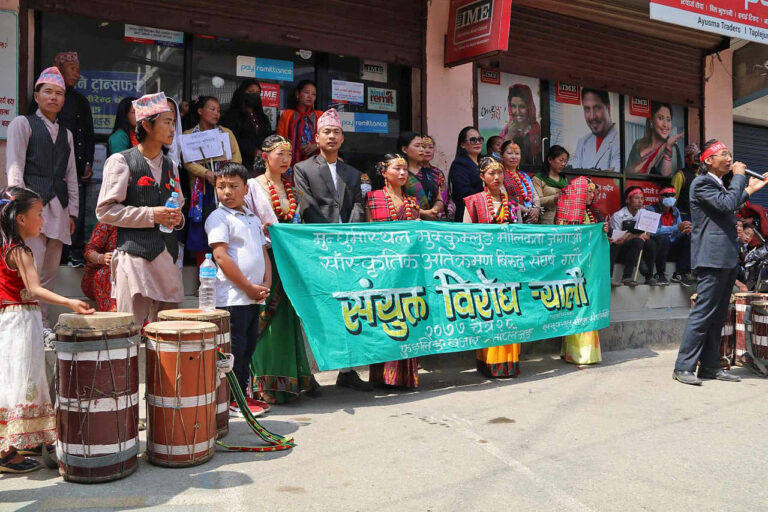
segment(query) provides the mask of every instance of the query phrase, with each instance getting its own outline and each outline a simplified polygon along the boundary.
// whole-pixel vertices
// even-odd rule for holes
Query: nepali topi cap
[[[61,73],[57,67],[49,67],[42,71],[40,75],[35,84],[35,89],[41,84],[49,84],[57,86],[65,90],[66,86],[63,77]]]
[[[337,109],[332,108],[323,113],[317,122],[317,130],[319,131],[327,126],[334,127],[342,128],[342,124]]]
[[[163,91],[153,94],[147,94],[132,102],[134,109],[137,123],[152,116],[165,112],[171,112],[167,99]]]
[[[54,65],[58,67],[59,66],[67,62],[72,62],[79,63],[78,52],[68,51],[70,52],[61,52],[55,55],[54,60]]]

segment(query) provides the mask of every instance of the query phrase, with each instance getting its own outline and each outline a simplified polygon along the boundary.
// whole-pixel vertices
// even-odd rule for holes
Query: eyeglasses
[[[481,137],[470,137],[466,140],[470,143],[473,144],[481,144],[485,141],[484,137],[480,136]]]
[[[732,158],[733,156],[731,152],[727,151],[723,151],[723,152],[718,153],[714,156],[718,156],[722,158]]]

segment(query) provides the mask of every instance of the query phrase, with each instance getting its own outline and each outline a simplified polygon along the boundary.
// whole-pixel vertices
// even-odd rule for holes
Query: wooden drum
[[[146,383],[147,417],[147,452],[150,463],[170,467],[188,467],[207,462],[214,454],[216,431],[216,335],[219,329],[215,324],[206,322],[184,321],[166,321],[147,324],[144,329],[147,340]]]
[[[229,312],[223,310],[205,311],[198,309],[178,309],[161,311],[158,315],[159,320],[183,320],[207,322],[215,324],[218,328],[216,339],[218,348],[225,353],[231,353],[230,318]],[[217,390],[216,429],[218,439],[222,438],[228,434],[230,392],[227,380],[225,376],[220,379]]]
[[[123,478],[136,470],[139,447],[138,430],[139,408],[139,370],[138,363],[139,327],[133,324],[133,314],[100,312],[92,315],[62,314],[55,329],[57,422],[57,451],[60,473],[66,481],[87,483],[104,482]]]
[[[747,306],[757,301],[768,299],[768,294],[748,292],[734,294],[735,298],[735,364],[742,365],[741,359],[744,355],[746,351],[746,343],[745,332],[746,328],[745,321],[745,314]]]
[[[732,294],[726,318],[723,326],[721,330],[720,357],[720,363],[722,368],[728,370],[735,362],[735,298]],[[691,301],[691,309],[695,306],[697,298],[697,294],[693,294],[690,299]]]
[[[768,361],[768,301],[763,300],[752,302],[751,320],[752,324],[751,334],[752,356],[757,359],[764,361]]]

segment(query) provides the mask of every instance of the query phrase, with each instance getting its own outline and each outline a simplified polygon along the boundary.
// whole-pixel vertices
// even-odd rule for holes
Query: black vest
[[[134,148],[121,152],[127,163],[130,171],[130,177],[125,199],[122,204],[126,206],[143,207],[164,206],[167,200],[176,187],[172,162],[167,156],[163,155],[162,169],[162,177],[160,183],[155,182],[149,166],[138,148]],[[117,248],[130,254],[152,261],[167,248],[175,263],[178,256],[178,244],[175,232],[167,234],[160,231],[158,224],[151,228],[126,228],[118,227],[117,234]],[[139,181],[146,177],[153,183],[139,185]]]
[[[26,116],[31,129],[26,155],[24,174],[24,180],[25,186],[38,193],[42,198],[44,204],[48,204],[54,197],[58,198],[63,208],[67,208],[69,198],[67,185],[65,181],[71,148],[68,142],[67,129],[60,123],[56,142],[52,141],[51,136],[42,119],[34,114]]]

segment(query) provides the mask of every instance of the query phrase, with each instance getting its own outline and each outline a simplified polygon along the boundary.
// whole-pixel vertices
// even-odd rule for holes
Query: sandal
[[[13,474],[28,473],[42,468],[42,464],[35,460],[28,458],[24,458],[21,462],[15,463],[11,462],[19,453],[15,450],[14,450],[0,460],[0,473],[11,473]]]
[[[30,456],[42,456],[42,445],[39,445],[32,448],[22,449],[18,449],[17,452],[19,455]],[[55,452],[55,444],[48,444],[47,449],[50,453],[51,451]]]

